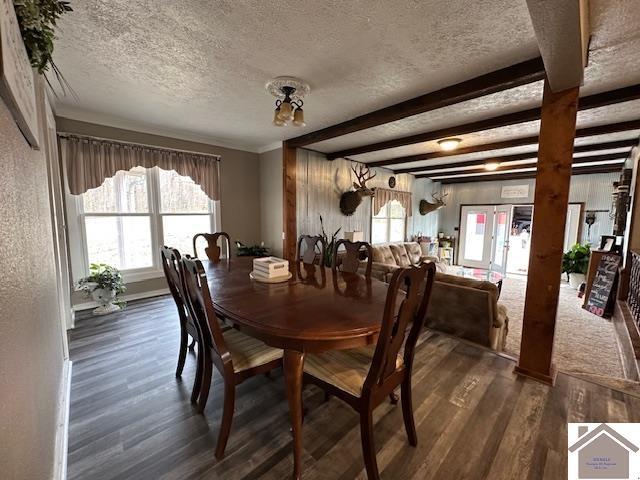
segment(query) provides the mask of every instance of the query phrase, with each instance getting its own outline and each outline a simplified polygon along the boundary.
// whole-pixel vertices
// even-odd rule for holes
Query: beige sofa
[[[426,318],[426,327],[462,338],[498,351],[503,351],[508,331],[508,316],[506,307],[498,302],[498,287],[492,282],[446,274],[437,272],[435,279]]]
[[[506,307],[498,302],[499,293],[497,285],[492,282],[446,274],[446,266],[438,262],[437,258],[424,255],[418,242],[406,242],[372,246],[372,276],[386,282],[390,280],[392,273],[400,267],[418,264],[426,260],[435,262],[437,271],[425,323],[427,327],[500,351],[504,349],[508,328],[508,317]],[[364,273],[364,261],[360,268]]]
[[[402,242],[377,245],[372,245],[372,276],[387,283],[396,269],[412,265],[417,265],[426,260],[435,262],[438,271],[444,271],[444,266],[438,263],[438,258],[429,256],[423,254],[420,245],[416,242]],[[360,269],[364,269],[362,265]]]

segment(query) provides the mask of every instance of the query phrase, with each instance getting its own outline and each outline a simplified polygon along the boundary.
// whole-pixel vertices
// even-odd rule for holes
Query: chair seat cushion
[[[304,370],[308,374],[316,378],[341,389],[357,397],[361,396],[363,385],[371,365],[376,346],[371,344],[370,346],[353,349],[328,351],[320,354],[310,354],[306,356]],[[403,364],[403,359],[399,354],[396,361],[396,368],[400,368]]]
[[[273,348],[254,338],[244,334],[233,328],[231,328],[223,332],[224,339],[232,358],[234,371],[238,372],[262,365],[283,357],[283,351],[280,349]]]

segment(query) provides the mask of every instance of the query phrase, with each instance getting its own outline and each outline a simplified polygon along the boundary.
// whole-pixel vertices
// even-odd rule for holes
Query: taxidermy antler
[[[347,216],[353,215],[362,201],[362,198],[366,196],[373,196],[375,192],[375,188],[371,188],[367,187],[366,183],[377,175],[377,173],[371,173],[370,169],[365,164],[360,164],[356,167],[352,166],[351,169],[356,177],[356,182],[353,182],[353,186],[355,190],[342,193],[340,200],[340,209],[343,214]]]
[[[433,193],[432,196],[434,203],[430,203],[428,200],[422,199],[419,204],[419,212],[421,215],[425,215],[442,207],[446,205],[444,199],[449,193],[443,194]]]

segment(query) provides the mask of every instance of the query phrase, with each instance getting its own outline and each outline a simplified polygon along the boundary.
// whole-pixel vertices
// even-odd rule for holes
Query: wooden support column
[[[555,325],[560,288],[564,235],[569,193],[579,86],[555,93],[551,91],[549,84],[545,79],[540,131],[531,243],[529,269],[525,301],[520,357],[515,372],[553,385],[555,377],[552,359]]]
[[[296,148],[291,146],[285,141],[282,146],[283,162],[283,255],[292,265],[295,258],[297,235],[297,214],[296,193],[297,171]]]

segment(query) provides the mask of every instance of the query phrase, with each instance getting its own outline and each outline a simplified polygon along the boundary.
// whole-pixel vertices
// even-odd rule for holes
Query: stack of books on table
[[[257,258],[253,260],[253,276],[260,279],[269,280],[285,277],[289,275],[289,263],[287,260],[271,256],[272,257]]]

